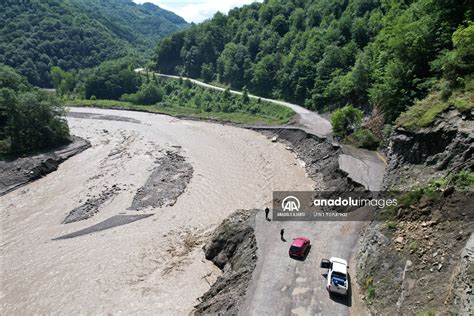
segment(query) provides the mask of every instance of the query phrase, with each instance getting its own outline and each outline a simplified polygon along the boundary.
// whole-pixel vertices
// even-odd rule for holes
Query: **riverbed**
[[[71,133],[90,141],[92,147],[60,164],[58,170],[38,180],[0,197],[1,223],[2,307],[5,314],[45,314],[50,313],[73,314],[127,314],[131,313],[152,314],[186,314],[191,312],[198,299],[221,272],[205,258],[201,247],[214,227],[235,210],[270,207],[273,190],[310,190],[317,185],[305,175],[304,165],[284,144],[271,142],[266,136],[253,131],[221,124],[183,120],[161,115],[127,111],[72,108],[68,117]],[[170,152],[178,154],[192,166],[193,174],[183,193],[170,205],[134,210],[130,209],[134,197],[156,168],[156,161]],[[92,200],[102,200],[94,216],[67,224],[63,223],[70,211]]]

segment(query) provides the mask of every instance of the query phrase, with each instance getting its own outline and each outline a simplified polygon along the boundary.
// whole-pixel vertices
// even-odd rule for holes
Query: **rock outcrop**
[[[385,179],[385,187],[389,187],[396,182],[402,172],[404,176],[410,176],[402,170],[407,170],[414,166],[426,166],[436,176],[443,174],[442,170],[472,170],[474,164],[472,160],[472,156],[474,151],[474,129],[473,112],[460,113],[458,110],[450,109],[442,114],[429,126],[412,131],[399,127],[395,129],[392,135],[387,153],[388,162],[389,162]]]
[[[372,222],[367,227],[359,243],[357,262],[357,279],[362,288],[366,290],[366,299],[371,305],[372,311],[377,314],[416,314],[422,312],[431,312],[443,314],[456,313],[464,314],[471,309],[473,280],[470,274],[474,266],[469,252],[472,247],[471,235],[474,230],[474,212],[472,208],[474,201],[474,192],[455,190],[454,184],[449,182],[450,176],[462,172],[472,172],[474,163],[472,159],[474,132],[473,113],[461,113],[451,108],[440,115],[430,126],[411,131],[400,128],[395,129],[392,135],[387,155],[389,165],[384,179],[384,188],[413,191],[398,208],[388,213],[385,220]],[[443,186],[429,185],[434,179],[448,183]]]

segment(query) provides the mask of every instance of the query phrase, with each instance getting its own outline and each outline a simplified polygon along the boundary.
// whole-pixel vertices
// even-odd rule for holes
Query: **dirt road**
[[[315,183],[306,177],[302,163],[282,144],[270,142],[266,137],[253,131],[217,124],[176,119],[166,116],[135,112],[89,109],[71,109],[76,114],[68,118],[72,133],[89,140],[93,147],[61,164],[58,170],[17,190],[0,197],[2,286],[0,295],[3,314],[154,314],[187,314],[220,272],[204,256],[201,247],[212,229],[236,209],[260,208],[270,202],[272,190],[311,190]],[[193,166],[193,176],[186,189],[174,205],[156,209],[150,208],[140,211],[128,210],[136,192],[147,180],[155,166],[155,161],[167,151],[176,151]],[[69,212],[87,201],[103,200],[108,192],[114,192],[99,208],[98,213],[87,219],[67,224],[62,223]]]

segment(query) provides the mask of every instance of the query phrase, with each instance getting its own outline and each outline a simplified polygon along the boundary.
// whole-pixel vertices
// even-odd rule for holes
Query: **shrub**
[[[369,288],[367,290],[367,300],[369,304],[372,304],[372,302],[375,297],[375,288],[373,286],[369,286]]]
[[[461,189],[470,189],[474,187],[474,173],[472,172],[461,171],[453,176],[451,180],[453,184],[457,187]]]
[[[371,150],[375,150],[379,147],[380,141],[371,131],[367,129],[359,128],[351,135],[351,137],[357,147],[365,148]]]
[[[390,230],[395,230],[397,227],[397,223],[392,221],[388,221],[390,222],[387,222],[387,228],[392,229]]]
[[[163,101],[164,89],[160,87],[153,82],[146,83],[148,84],[143,84],[139,91],[134,94],[126,94],[122,95],[121,100],[124,101],[130,102],[134,104],[141,105],[151,105]]]
[[[331,122],[333,130],[334,135],[341,138],[345,137],[353,132],[359,127],[363,117],[363,112],[360,110],[355,108],[351,105],[347,105],[342,108],[338,109],[331,114]]]

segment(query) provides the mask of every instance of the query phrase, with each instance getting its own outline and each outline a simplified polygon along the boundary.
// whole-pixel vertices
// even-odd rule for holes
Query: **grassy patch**
[[[420,312],[415,315],[417,316],[435,316],[435,313],[431,311],[423,311],[425,312]]]
[[[372,304],[373,300],[375,297],[376,296],[375,289],[373,286],[369,286],[367,290],[367,296],[366,296],[368,304]]]
[[[424,200],[434,202],[441,200],[444,190],[452,186],[457,190],[462,191],[470,191],[474,190],[474,172],[460,171],[460,172],[454,173],[446,177],[432,180],[428,183],[414,188],[410,191],[397,193],[393,192],[394,196],[397,200],[397,205],[388,206],[376,213],[376,219],[385,222],[387,228],[393,230],[397,229],[397,215],[400,210],[412,208],[417,206],[423,198]]]
[[[470,172],[462,171],[458,173],[453,175],[448,183],[450,182],[453,185],[458,188],[462,190],[470,190],[474,189],[474,173],[472,172]]]
[[[374,288],[373,281],[374,281],[372,276],[368,276],[364,281],[362,284],[362,287],[366,292],[365,300],[369,305],[373,303],[373,299],[374,299],[376,295],[375,290],[375,286]]]
[[[457,109],[461,112],[463,112],[474,109],[474,93],[470,91],[463,92],[459,91],[455,91],[447,100],[443,100],[441,92],[434,92],[424,99],[417,102],[405,112],[400,115],[396,122],[398,126],[404,127],[409,130],[416,130],[416,129],[428,126],[433,122],[438,115],[446,110],[450,107],[453,107]]]
[[[408,246],[410,251],[413,252],[415,252],[418,248],[418,244],[416,240],[414,240],[410,242]]]
[[[152,105],[136,105],[129,102],[110,100],[85,100],[79,99],[66,101],[65,105],[71,107],[77,106],[82,107],[112,108],[117,109],[132,110],[171,115],[171,116],[204,119],[208,119],[226,122],[230,122],[240,124],[254,124],[277,125],[287,123],[295,114],[292,110],[285,107],[274,104],[266,103],[261,104],[259,113],[255,114],[239,112],[222,112],[206,111],[196,107],[188,106],[181,106],[160,104]]]

